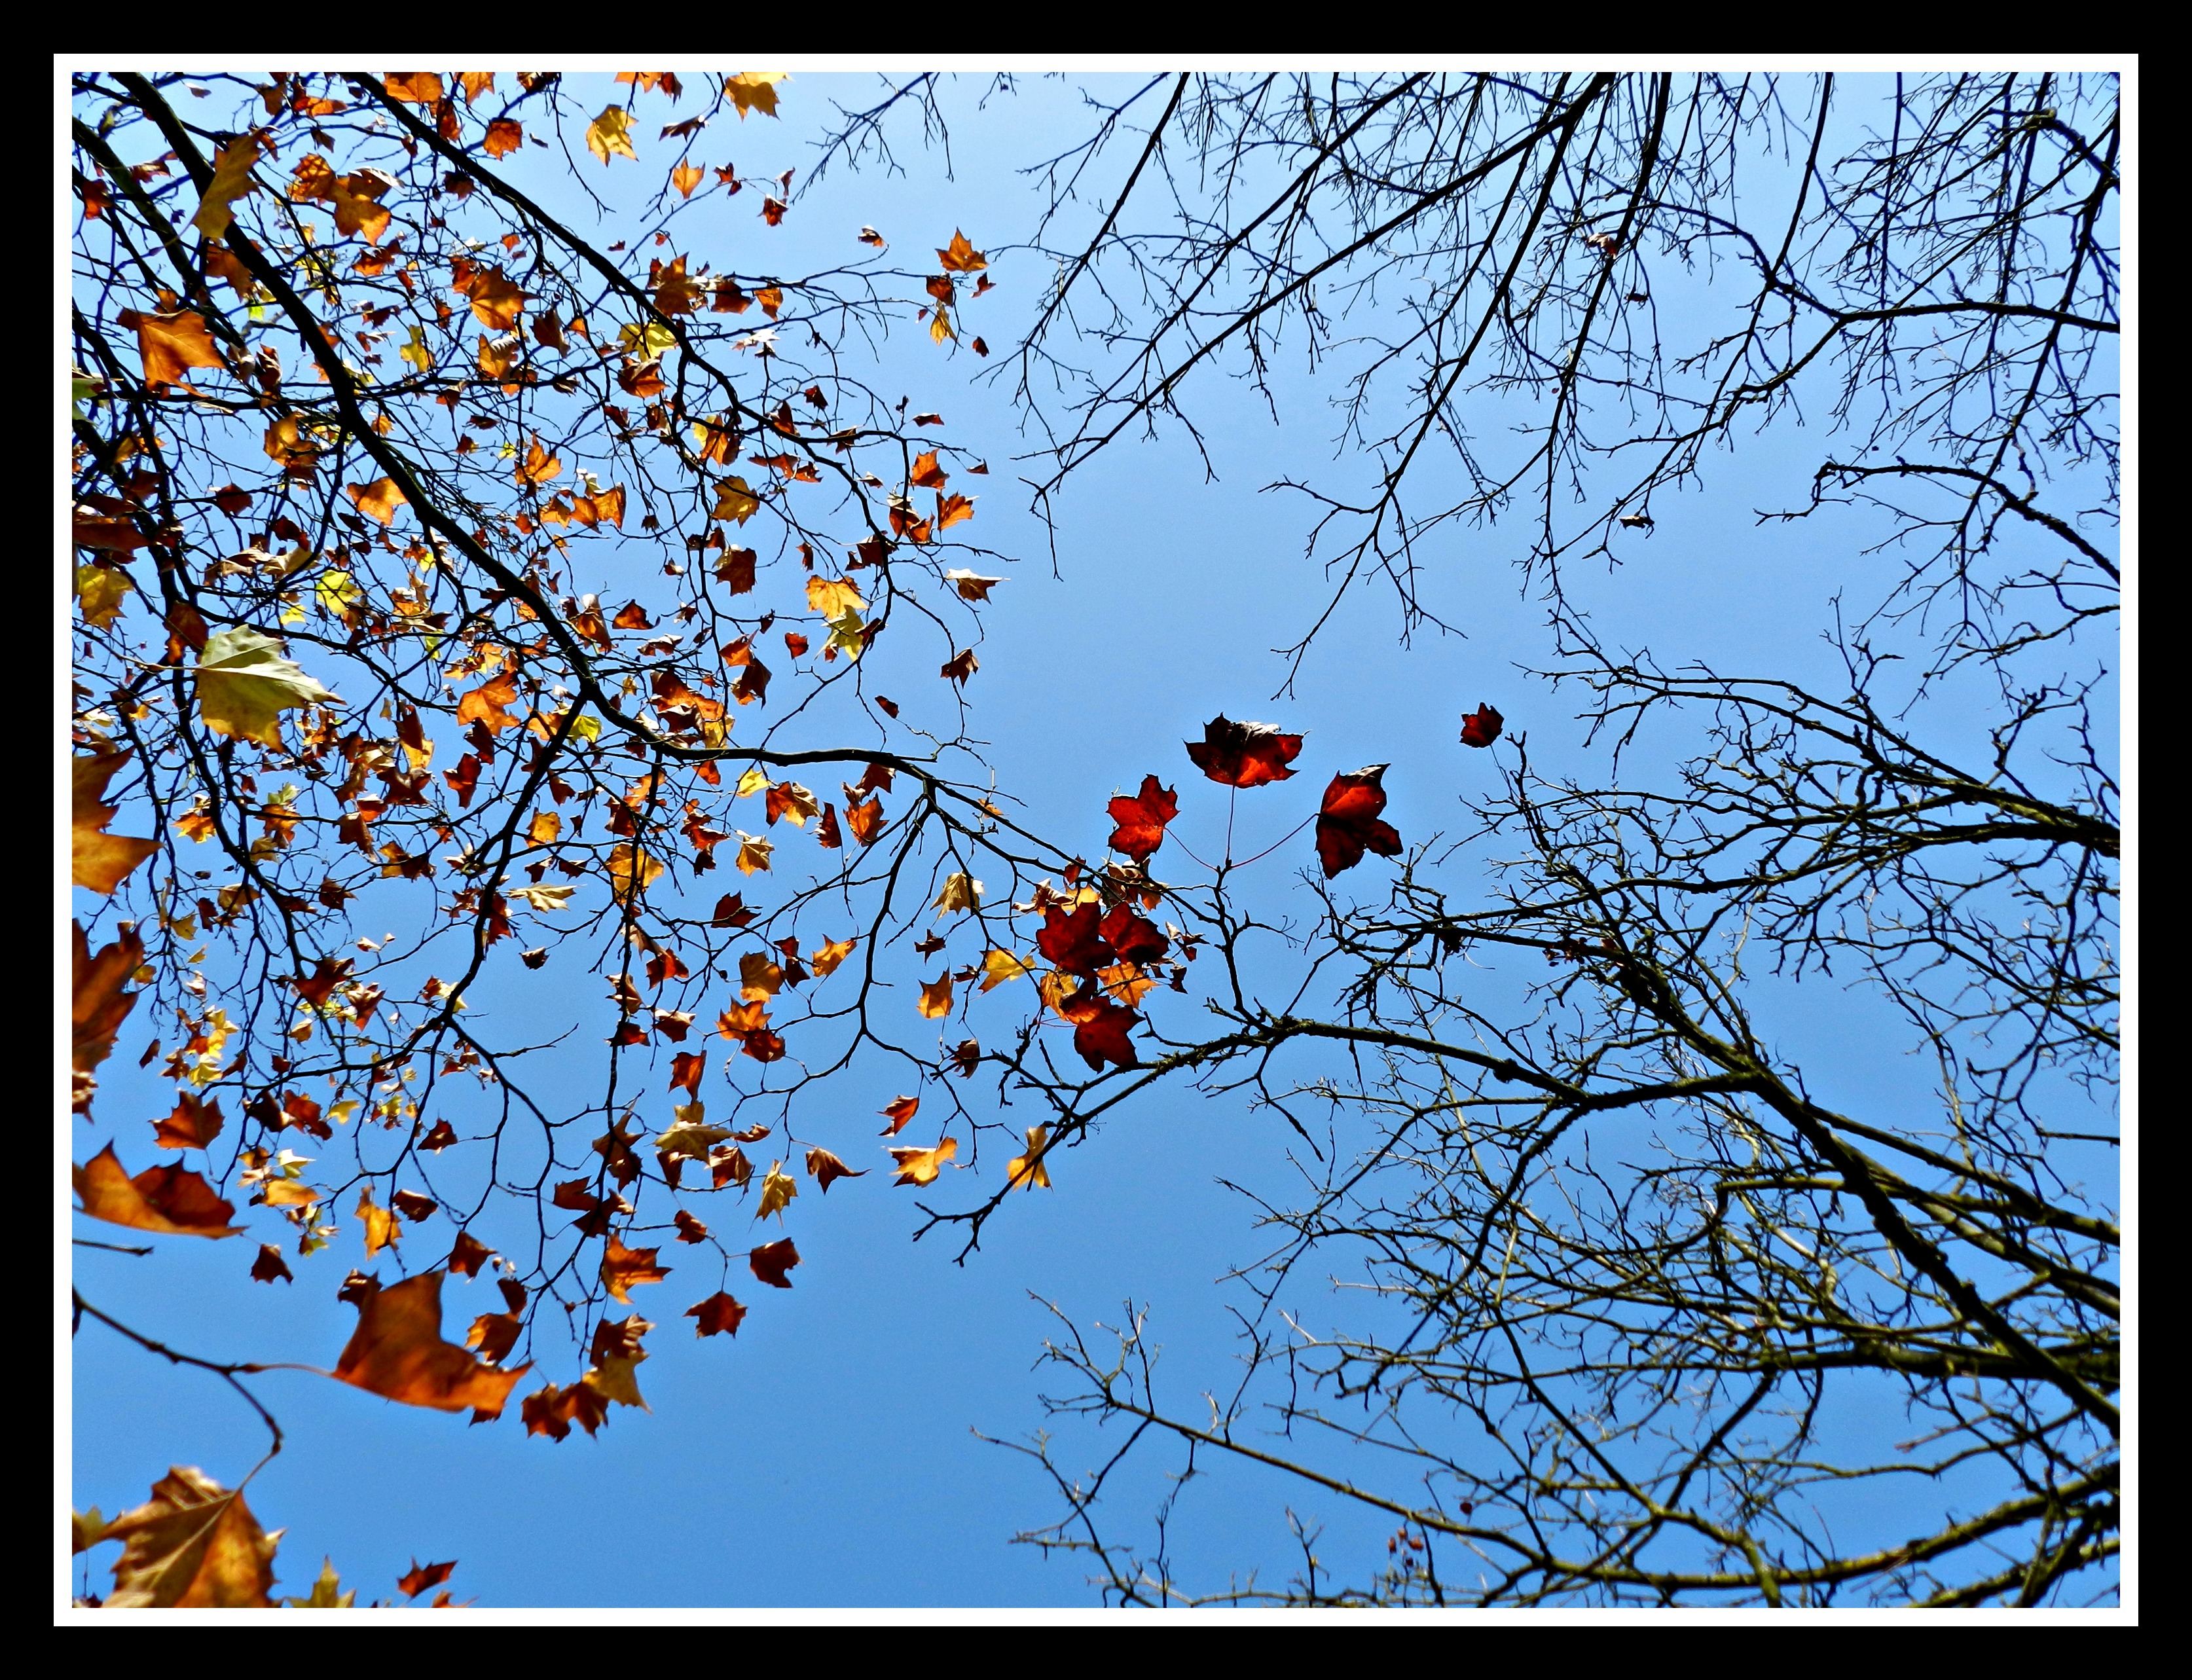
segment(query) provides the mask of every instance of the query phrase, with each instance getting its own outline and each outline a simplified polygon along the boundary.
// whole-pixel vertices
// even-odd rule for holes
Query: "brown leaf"
[[[276,1538],[265,1534],[239,1492],[225,1489],[197,1468],[177,1466],[151,1488],[150,1502],[124,1514],[107,1527],[102,1538],[122,1539],[125,1548],[114,1567],[115,1589],[105,1602],[109,1608],[271,1608]]]
[[[614,1234],[609,1235],[600,1267],[601,1280],[614,1299],[629,1303],[631,1286],[662,1281],[672,1268],[656,1265],[657,1249],[626,1249]]]
[[[421,1593],[448,1579],[456,1565],[454,1561],[420,1567],[414,1557],[411,1570],[398,1580],[398,1587],[407,1597],[414,1598]]]
[[[177,1106],[168,1117],[155,1121],[156,1146],[165,1149],[207,1148],[223,1129],[223,1117],[218,1100],[202,1100],[188,1091],[178,1092]]]
[[[897,1097],[880,1113],[892,1123],[881,1135],[887,1136],[897,1134],[916,1116],[922,1100],[918,1096],[900,1095]]]
[[[84,1165],[72,1167],[72,1181],[85,1214],[115,1224],[158,1233],[190,1235],[217,1238],[241,1233],[241,1228],[228,1224],[235,1211],[232,1204],[219,1197],[203,1178],[176,1163],[150,1169],[132,1178],[125,1173],[111,1143]]]
[[[294,1281],[278,1246],[271,1243],[262,1243],[248,1273],[254,1280],[270,1283],[277,1280]]]
[[[826,1192],[831,1184],[840,1179],[865,1175],[865,1171],[852,1169],[831,1152],[818,1146],[809,1148],[806,1156],[806,1170],[815,1180],[819,1190]]]
[[[688,1309],[683,1316],[694,1317],[698,1322],[695,1336],[706,1336],[725,1333],[735,1334],[748,1311],[727,1292],[719,1291],[713,1295]]]
[[[442,1340],[440,1291],[444,1273],[433,1270],[374,1292],[361,1303],[360,1319],[332,1374],[340,1380],[403,1403],[450,1411],[474,1409],[490,1417],[499,1416],[511,1390],[526,1366],[505,1373],[482,1364],[463,1349]]]
[[[477,1276],[481,1267],[491,1256],[493,1251],[466,1231],[460,1231],[446,1264],[448,1271],[468,1276]]]
[[[71,856],[73,884],[110,895],[125,877],[159,846],[156,840],[108,834],[105,831],[118,809],[101,803],[106,785],[130,757],[127,752],[110,752],[90,757],[71,757]]]
[[[786,1238],[751,1249],[749,1255],[750,1268],[757,1279],[773,1287],[789,1289],[792,1287],[787,1274],[790,1270],[800,1264],[800,1257],[791,1239]]]

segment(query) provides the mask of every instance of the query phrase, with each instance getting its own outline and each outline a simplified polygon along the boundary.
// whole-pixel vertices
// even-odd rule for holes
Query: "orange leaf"
[[[111,1608],[272,1608],[276,1537],[265,1534],[238,1491],[226,1490],[196,1468],[177,1466],[151,1488],[150,1502],[120,1517],[105,1529],[100,1538],[123,1540],[123,1554],[114,1566],[115,1588],[104,1603]]]
[[[118,325],[136,330],[146,385],[156,391],[180,381],[189,368],[225,366],[223,359],[210,340],[203,315],[187,310],[165,313],[148,313],[126,309],[117,317]]]
[[[880,1113],[893,1122],[881,1135],[888,1136],[896,1134],[914,1117],[922,1100],[918,1096],[899,1095]]]
[[[176,1163],[147,1169],[133,1179],[125,1173],[111,1143],[85,1165],[72,1167],[72,1182],[87,1214],[118,1225],[163,1234],[180,1234],[219,1238],[240,1233],[241,1228],[228,1224],[235,1211],[231,1203],[220,1197],[203,1178]]]
[[[101,803],[107,783],[128,759],[128,753],[114,752],[71,759],[71,847],[73,884],[111,895],[123,879],[157,848],[157,841],[106,833],[106,826],[117,814],[117,809]]]
[[[892,1147],[889,1151],[899,1174],[893,1181],[894,1185],[925,1186],[936,1180],[944,1164],[955,1159],[957,1151],[956,1139],[946,1137],[933,1148]]]
[[[344,486],[344,493],[361,513],[375,520],[385,527],[392,523],[397,509],[407,504],[408,498],[392,478],[385,477],[368,484]]]
[[[865,1171],[852,1169],[833,1153],[819,1146],[810,1148],[807,1153],[805,1164],[809,1175],[814,1179],[818,1188],[825,1193],[832,1183],[842,1178],[865,1175]]]
[[[614,1234],[609,1235],[600,1269],[601,1280],[614,1299],[629,1303],[629,1289],[635,1284],[658,1283],[667,1276],[671,1268],[656,1265],[657,1249],[626,1249]]]
[[[973,272],[987,268],[986,258],[981,252],[975,250],[962,231],[956,230],[949,246],[938,251],[939,264],[947,271],[956,272]]]
[[[482,1363],[465,1350],[441,1339],[441,1289],[444,1273],[433,1270],[363,1294],[358,1324],[331,1374],[338,1380],[402,1403],[450,1411],[475,1409],[489,1418],[500,1415],[509,1392],[527,1366],[504,1372]]]

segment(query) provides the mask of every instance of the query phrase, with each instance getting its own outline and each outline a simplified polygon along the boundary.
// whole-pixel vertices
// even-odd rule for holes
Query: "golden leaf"
[[[923,983],[917,1005],[920,1013],[924,1018],[939,1019],[950,1014],[953,1003],[953,980],[948,972],[935,980]]]
[[[1002,984],[1024,977],[1033,971],[1031,965],[1008,951],[992,948],[986,955],[983,962],[984,976],[979,990],[986,992]]]
[[[111,894],[123,878],[157,848],[157,841],[108,834],[105,831],[118,809],[100,803],[108,781],[128,759],[127,753],[107,753],[91,757],[71,757],[71,849],[72,884]]]
[[[896,1185],[925,1186],[936,1180],[944,1164],[953,1160],[957,1153],[956,1140],[946,1137],[932,1149],[893,1146],[889,1151],[899,1174],[893,1181]]]
[[[636,162],[639,160],[630,142],[631,117],[622,106],[611,106],[595,119],[587,130],[585,138],[588,149],[606,165],[613,155],[621,155]]]
[[[344,486],[344,494],[362,514],[375,520],[385,527],[392,523],[397,509],[407,504],[408,499],[401,489],[391,477],[385,477],[368,484]]]
[[[816,577],[809,580],[805,588],[809,606],[826,620],[841,618],[848,609],[865,608],[868,603],[859,592],[856,585],[848,579],[825,579]]]
[[[1039,1124],[1025,1130],[1026,1151],[1023,1155],[1012,1158],[1008,1163],[1008,1190],[1052,1186],[1042,1156],[1047,1135],[1047,1127]]]
[[[741,72],[729,78],[724,85],[742,120],[752,110],[773,117],[776,116],[777,97],[773,84],[787,79],[786,72]]]
[[[979,908],[984,884],[962,872],[956,872],[948,877],[934,907],[940,914]]]
[[[214,172],[191,223],[209,243],[224,239],[232,220],[232,201],[255,190],[250,174],[260,151],[257,138],[248,134],[220,148],[216,155]]]
[[[115,1519],[99,1538],[123,1540],[123,1554],[114,1566],[115,1588],[104,1602],[109,1608],[270,1608],[277,1537],[265,1534],[238,1491],[227,1490],[194,1467],[177,1466],[151,1488],[150,1502]]]
[[[620,843],[611,851],[606,865],[613,894],[619,904],[626,904],[636,894],[642,892],[663,873],[665,866],[647,852],[629,843]]]
[[[741,843],[735,861],[740,871],[748,875],[769,870],[773,843],[764,837],[751,836],[741,831],[736,831]]]
[[[763,1180],[756,1218],[760,1219],[774,1214],[781,1220],[782,1210],[797,1194],[796,1181],[789,1175],[782,1172],[780,1161],[773,1163]]]
[[[331,1374],[338,1380],[402,1403],[448,1411],[476,1409],[489,1417],[499,1415],[511,1387],[528,1365],[505,1371],[482,1364],[464,1349],[441,1339],[441,1291],[443,1272],[433,1270],[371,1291],[360,1302],[359,1323]]]

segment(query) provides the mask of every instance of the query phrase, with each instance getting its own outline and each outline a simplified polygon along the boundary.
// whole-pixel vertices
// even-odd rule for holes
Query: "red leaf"
[[[1138,795],[1116,797],[1109,801],[1108,811],[1116,826],[1109,843],[1111,849],[1142,862],[1162,846],[1167,824],[1177,815],[1177,791],[1162,787],[1154,775],[1145,775]]]
[[[1316,830],[1316,845],[1327,878],[1358,865],[1367,849],[1385,856],[1397,855],[1403,849],[1398,831],[1379,818],[1388,799],[1380,782],[1386,766],[1379,764],[1335,776],[1324,794]]]
[[[1105,918],[1101,925],[1101,934],[1122,962],[1145,963],[1161,958],[1168,948],[1168,940],[1152,922],[1135,913],[1129,904],[1121,903]]]
[[[1474,713],[1465,715],[1460,738],[1463,744],[1479,748],[1489,747],[1498,738],[1504,721],[1503,716],[1487,702],[1482,702]]]
[[[684,1316],[694,1317],[698,1322],[696,1336],[706,1336],[727,1332],[734,1335],[748,1311],[727,1292],[720,1291],[688,1310]]]
[[[1097,904],[1082,904],[1069,912],[1053,906],[1047,909],[1045,924],[1036,935],[1040,952],[1062,972],[1092,976],[1098,967],[1116,961],[1116,955],[1101,931],[1101,909]]]
[[[454,1561],[421,1567],[418,1565],[414,1557],[411,1571],[399,1580],[398,1587],[407,1597],[414,1597],[448,1579],[456,1565]]]
[[[1203,741],[1185,743],[1190,758],[1211,780],[1235,787],[1253,787],[1290,778],[1295,773],[1287,767],[1301,751],[1303,736],[1282,733],[1276,726],[1258,723],[1234,723],[1221,714],[1207,724]]]
[[[792,1286],[786,1273],[801,1261],[792,1239],[786,1238],[752,1249],[749,1255],[750,1267],[756,1279],[773,1287],[789,1289]]]
[[[1076,1013],[1084,1016],[1075,1027],[1074,1047],[1093,1070],[1100,1071],[1106,1060],[1124,1067],[1137,1066],[1137,1055],[1127,1033],[1140,1017],[1133,1011],[1107,1002],[1099,1002]]]

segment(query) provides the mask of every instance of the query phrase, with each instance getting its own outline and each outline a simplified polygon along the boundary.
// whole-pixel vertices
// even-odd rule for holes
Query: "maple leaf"
[[[131,1178],[125,1171],[110,1143],[88,1163],[71,1168],[71,1179],[83,1213],[108,1222],[147,1231],[216,1238],[241,1234],[241,1227],[230,1225],[234,1205],[219,1197],[203,1178],[176,1163],[150,1169]]]
[[[1367,849],[1384,856],[1398,855],[1404,847],[1396,830],[1379,817],[1388,800],[1380,781],[1387,766],[1379,763],[1335,776],[1324,794],[1316,827],[1316,849],[1327,879],[1360,863]]]
[[[179,1092],[176,1108],[166,1117],[155,1121],[157,1148],[180,1150],[208,1147],[223,1129],[223,1115],[218,1100],[203,1100],[187,1091]]]
[[[742,477],[733,475],[717,486],[716,503],[711,516],[717,519],[728,519],[742,525],[759,509],[759,499]]]
[[[982,966],[984,977],[979,989],[985,993],[999,986],[1027,975],[1033,971],[1031,965],[1013,953],[1001,949],[991,949],[985,957]]]
[[[748,1311],[727,1292],[718,1291],[705,1300],[688,1309],[683,1316],[693,1317],[698,1321],[696,1338],[726,1333],[735,1334]]]
[[[478,270],[467,279],[461,289],[469,300],[472,314],[479,324],[495,334],[507,334],[516,328],[522,314],[526,293],[499,269],[490,267]],[[545,482],[535,477],[526,482]]]
[[[332,1564],[331,1559],[323,1557],[323,1567],[308,1597],[288,1598],[283,1601],[285,1606],[292,1608],[345,1609],[356,1608],[357,1591],[342,1591],[340,1575]]]
[[[516,482],[521,485],[541,485],[549,483],[562,471],[562,460],[545,447],[536,434],[531,437],[522,465],[515,469]]]
[[[974,272],[986,268],[988,265],[985,255],[972,246],[962,231],[956,230],[948,247],[937,251],[939,266],[950,272]]]
[[[1122,963],[1145,963],[1162,957],[1168,947],[1168,940],[1152,922],[1134,913],[1130,906],[1122,902],[1106,915],[1100,927],[1103,936]]]
[[[974,517],[973,499],[956,493],[948,497],[939,495],[934,529],[939,533],[955,524]]]
[[[899,1175],[893,1181],[897,1186],[926,1186],[936,1180],[944,1164],[955,1159],[958,1148],[956,1139],[946,1137],[931,1149],[892,1146],[889,1151]]]
[[[919,1109],[921,1100],[918,1096],[899,1095],[884,1110],[878,1111],[892,1123],[881,1135],[887,1136],[897,1134],[914,1117]]]
[[[445,97],[444,86],[438,74],[426,71],[387,72],[384,77],[384,85],[391,98],[402,102],[429,106],[437,105]]]
[[[445,1265],[448,1271],[471,1277],[477,1276],[481,1267],[492,1257],[493,1251],[466,1231],[460,1231]]]
[[[730,95],[742,121],[751,110],[773,117],[776,116],[777,97],[773,84],[788,79],[785,72],[741,72],[728,79],[724,84],[725,92]]]
[[[916,1009],[924,1018],[939,1019],[949,1015],[953,1006],[953,981],[950,974],[947,973],[935,980],[922,983]]]
[[[816,797],[802,785],[787,780],[770,786],[767,791],[764,804],[766,824],[772,826],[781,817],[786,818],[796,826],[803,826],[809,819],[819,814],[819,803]]]
[[[503,1372],[480,1363],[464,1349],[441,1339],[441,1289],[444,1272],[432,1270],[362,1294],[359,1322],[331,1374],[341,1381],[402,1403],[448,1411],[473,1409],[490,1418],[499,1415],[510,1391],[526,1366]]]
[[[951,569],[945,574],[945,580],[953,583],[960,597],[970,602],[987,602],[990,587],[1007,580],[998,577],[983,576],[964,568]]]
[[[225,366],[223,358],[210,340],[203,315],[186,309],[161,314],[124,310],[117,316],[117,325],[136,331],[146,386],[157,391],[182,380],[190,368]]]
[[[1303,736],[1282,733],[1276,726],[1257,723],[1232,722],[1221,714],[1207,723],[1203,741],[1185,743],[1189,757],[1211,780],[1237,788],[1250,788],[1290,778],[1295,773],[1287,767],[1300,752]]]
[[[232,220],[231,205],[236,199],[257,190],[250,173],[260,155],[260,145],[256,136],[248,134],[221,146],[215,155],[214,176],[207,186],[191,223],[209,243],[225,237]]]
[[[567,884],[517,886],[505,889],[507,897],[522,901],[535,912],[543,915],[566,908],[575,890],[574,887]]]
[[[806,594],[809,607],[826,620],[840,619],[849,610],[865,609],[869,603],[861,595],[857,586],[848,579],[827,579],[814,577],[807,581]]]
[[[626,843],[620,843],[609,853],[606,865],[613,895],[619,904],[629,904],[664,872],[665,866],[645,850]]]
[[[402,1226],[394,1212],[378,1206],[374,1203],[369,1187],[362,1191],[356,1210],[364,1226],[363,1236],[367,1257],[370,1258],[382,1249],[394,1244],[402,1236]]]
[[[639,161],[630,140],[631,118],[627,110],[612,104],[591,123],[585,136],[588,150],[607,166],[613,155],[621,155],[636,162]]]
[[[105,1602],[108,1608],[270,1608],[277,1537],[265,1533],[238,1491],[227,1490],[195,1467],[176,1466],[151,1489],[150,1500],[106,1525],[100,1539],[120,1539],[125,1549],[114,1567],[115,1589]]]
[[[945,678],[964,684],[979,668],[979,660],[970,648],[961,652],[942,666],[939,674]]]
[[[781,1217],[782,1210],[797,1194],[796,1181],[781,1170],[782,1162],[774,1162],[763,1179],[760,1199],[755,1216],[758,1220],[773,1214]]]
[[[119,809],[101,803],[107,784],[129,757],[128,752],[109,752],[89,757],[71,757],[71,883],[109,895],[142,860],[158,849],[157,840],[107,834],[105,831]]]
[[[934,906],[939,914],[979,909],[984,884],[963,872],[954,872],[948,877]]]
[[[682,1158],[705,1162],[712,1146],[734,1135],[729,1129],[705,1124],[700,1117],[700,1105],[696,1102],[678,1110],[676,1121],[654,1140],[659,1153],[671,1159]]]
[[[1464,715],[1460,739],[1463,744],[1475,747],[1487,748],[1498,739],[1504,722],[1504,717],[1487,702],[1482,702],[1474,713]]]
[[[1051,1187],[1051,1182],[1043,1157],[1047,1135],[1047,1128],[1039,1124],[1025,1131],[1026,1149],[1025,1153],[1008,1161],[1007,1169],[1008,1190]]]
[[[1099,966],[1115,961],[1117,955],[1104,935],[1101,927],[1103,914],[1100,905],[1092,902],[1080,905],[1069,911],[1053,906],[1045,908],[1045,925],[1037,934],[1039,951],[1061,973],[1092,976]]]
[[[397,509],[407,504],[408,499],[392,478],[385,477],[368,484],[345,486],[344,493],[361,513],[375,520],[385,527],[392,524]]]
[[[214,732],[282,750],[278,712],[316,704],[340,704],[340,699],[281,654],[279,643],[248,626],[231,626],[209,636],[199,655],[194,674],[202,719]]]
[[[488,123],[482,146],[490,157],[499,159],[521,148],[524,137],[522,125],[515,120],[503,117],[494,119]]]
[[[1110,848],[1143,863],[1163,844],[1167,826],[1178,814],[1176,790],[1162,787],[1155,774],[1145,775],[1138,795],[1114,797],[1106,808],[1116,826],[1108,843]]]
[[[787,1274],[790,1270],[800,1264],[800,1258],[791,1239],[786,1238],[754,1249],[748,1255],[750,1268],[757,1279],[773,1287],[789,1289],[792,1287]]]
[[[831,1184],[840,1179],[865,1175],[865,1169],[853,1169],[832,1152],[817,1146],[809,1148],[805,1157],[806,1170],[815,1181],[819,1190],[826,1192]]]
[[[398,1589],[408,1597],[413,1598],[448,1580],[456,1566],[454,1561],[420,1567],[414,1557],[411,1569],[398,1580]]]
[[[770,870],[773,843],[765,837],[751,836],[741,830],[735,831],[741,843],[735,858],[736,864],[741,871],[749,875]]]
[[[248,1273],[254,1280],[271,1283],[275,1281],[294,1282],[294,1278],[278,1247],[271,1243],[262,1243]]]
[[[614,1234],[609,1235],[600,1266],[601,1280],[614,1299],[629,1303],[629,1289],[632,1285],[660,1282],[672,1269],[656,1265],[657,1249],[626,1249]]]
[[[1074,1047],[1093,1069],[1100,1071],[1106,1060],[1123,1067],[1137,1066],[1136,1051],[1127,1035],[1139,1018],[1134,1011],[1099,999],[1084,1009],[1075,1027]]]

